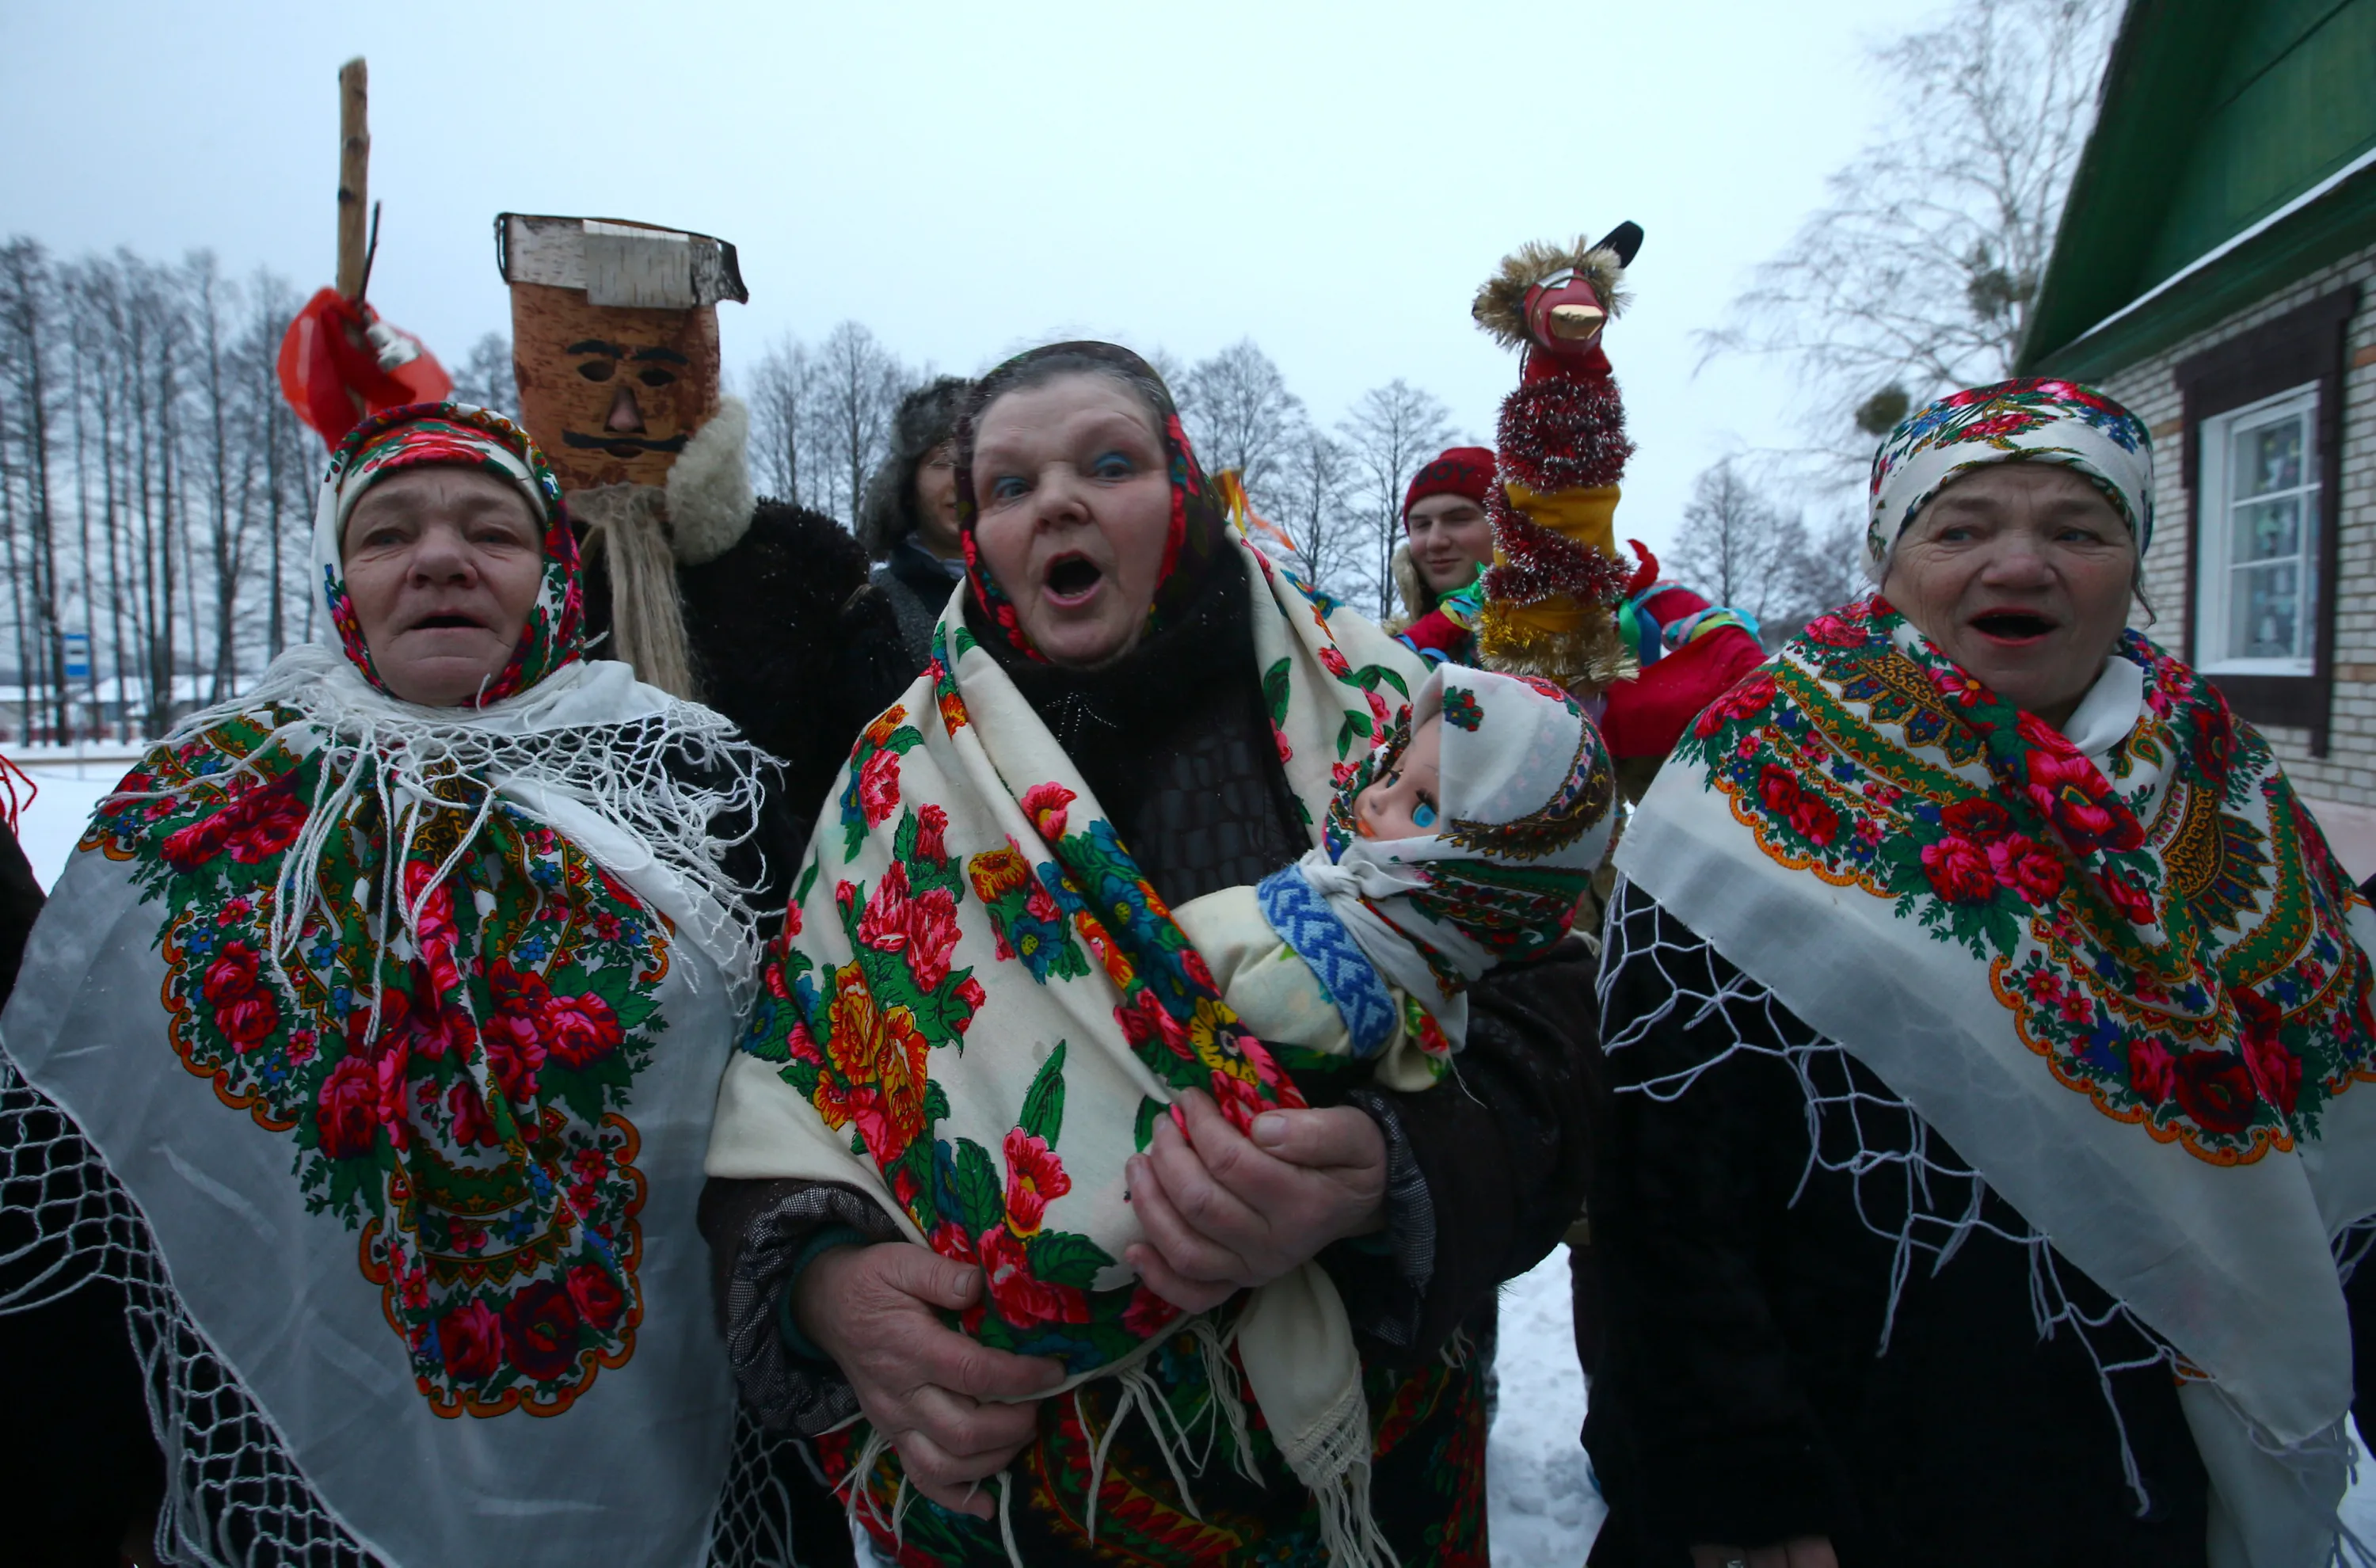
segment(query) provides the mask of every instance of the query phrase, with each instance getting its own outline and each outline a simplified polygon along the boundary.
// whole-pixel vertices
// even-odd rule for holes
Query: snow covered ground
[[[55,761],[44,758],[21,764],[39,788],[34,802],[21,814],[18,835],[38,881],[46,890],[54,881],[79,837],[96,802],[113,790],[131,766],[128,761],[89,762]]]
[[[1573,1343],[1568,1252],[1562,1244],[1533,1270],[1504,1286],[1500,1303],[1499,1396],[1488,1448],[1489,1534],[1495,1568],[1578,1568],[1606,1514],[1578,1438],[1587,1402]]]

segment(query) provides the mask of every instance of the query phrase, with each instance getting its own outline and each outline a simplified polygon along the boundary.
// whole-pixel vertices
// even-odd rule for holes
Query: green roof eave
[[[2075,170],[2018,359],[2025,364],[2075,339],[2132,299],[2144,280],[2139,275],[2184,169],[2199,124],[2194,111],[2209,89],[2242,10],[2226,0],[2130,0],[2105,67],[2096,120]]]
[[[2285,208],[2169,277],[2146,294],[2066,340],[2040,350],[2041,333],[2032,332],[2016,364],[2019,374],[2058,374],[2075,379],[2102,378],[2213,326],[2311,271],[2376,242],[2376,153],[2370,152]]]

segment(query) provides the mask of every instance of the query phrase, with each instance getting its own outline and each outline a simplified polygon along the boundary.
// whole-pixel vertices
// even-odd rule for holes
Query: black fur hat
[[[920,464],[936,447],[952,439],[972,382],[963,377],[942,376],[907,395],[896,414],[891,454],[869,479],[853,531],[870,559],[881,560],[919,526],[913,500],[913,484]]]

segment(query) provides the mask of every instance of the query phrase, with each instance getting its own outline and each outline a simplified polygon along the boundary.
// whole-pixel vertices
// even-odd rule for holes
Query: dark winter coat
[[[1575,1213],[1583,1186],[1584,1075],[1591,1049],[1589,956],[1572,941],[1535,962],[1493,973],[1472,991],[1468,1042],[1456,1078],[1419,1095],[1360,1088],[1346,1096],[1377,1119],[1389,1147],[1389,1245],[1339,1243],[1321,1255],[1343,1296],[1368,1366],[1407,1368],[1439,1353],[1457,1328],[1489,1324],[1494,1288],[1546,1256]],[[1277,756],[1255,664],[1242,562],[1225,553],[1190,611],[1113,666],[1086,674],[1027,661],[976,627],[1079,768],[1158,894],[1170,904],[1256,880],[1300,856],[1308,843]],[[830,1368],[792,1359],[772,1332],[791,1263],[818,1226],[838,1223],[886,1241],[897,1232],[873,1203],[848,1188],[802,1182],[711,1181],[703,1206],[742,1393],[765,1420],[817,1432],[852,1413],[855,1398]]]
[[[0,1538],[8,1541],[12,1560],[39,1564],[115,1564],[125,1535],[152,1510],[163,1491],[163,1463],[149,1431],[140,1373],[125,1328],[124,1288],[94,1277],[63,1297],[27,1312],[0,1314]],[[0,830],[0,1005],[5,1005],[43,896],[14,835]],[[39,1250],[27,1251],[30,1194],[0,1193],[1,1295],[31,1286],[40,1269],[55,1260]]]
[[[2032,1313],[2030,1253],[1986,1227],[2022,1236],[2027,1226],[1993,1191],[1984,1196],[1983,1223],[1934,1275],[1930,1254],[1915,1253],[1882,1355],[1896,1229],[1907,1206],[1904,1175],[1887,1167],[1862,1181],[1810,1162],[1808,1096],[1791,1064],[1755,1050],[1816,1042],[1811,1030],[1630,885],[1618,890],[1612,956],[1602,1023],[1609,1039],[1667,1010],[1641,1039],[1606,1058],[1613,1095],[1589,1194],[1594,1267],[1578,1279],[1603,1298],[1586,1442],[1612,1512],[1591,1562],[1681,1568],[1690,1542],[1755,1548],[1802,1536],[1829,1536],[1843,1568],[1944,1564],[2181,1568],[2204,1562],[2207,1479],[2180,1410],[2172,1376],[2140,1331],[2118,1320],[2086,1332],[2103,1362],[2146,1362],[2100,1380],[2085,1347],[2067,1324],[2041,1342]],[[1863,1149],[1905,1150],[1918,1133],[1912,1111],[1847,1052],[1825,1049],[1804,1058],[1818,1096],[1858,1095]],[[2112,1304],[2083,1274],[2055,1257],[2055,1271],[2076,1309],[2098,1317]],[[1837,1162],[1855,1149],[1848,1116],[1828,1108],[1821,1120],[1824,1159]],[[1712,1062],[1679,1096],[1621,1091]],[[2147,1502],[2142,1515],[2124,1476],[2115,1402]],[[1961,1169],[1961,1160],[1930,1134],[1931,1162]],[[1690,997],[1729,996],[1705,1016]]]
[[[911,534],[892,546],[888,557],[874,568],[870,579],[889,601],[897,618],[903,652],[913,674],[929,661],[932,635],[956,585],[963,579],[962,562],[944,562],[919,544]]]
[[[892,603],[868,583],[866,556],[846,530],[823,515],[780,502],[762,499],[742,539],[710,562],[676,568],[685,634],[702,699],[786,765],[786,794],[800,814],[814,819],[859,733],[912,679]],[[612,590],[599,557],[586,569],[588,637],[608,630]]]

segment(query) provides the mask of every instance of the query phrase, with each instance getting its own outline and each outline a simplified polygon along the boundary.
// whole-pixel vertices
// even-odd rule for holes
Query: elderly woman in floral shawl
[[[1587,1441],[1613,1510],[1595,1563],[2185,1565],[2276,1568],[2326,1562],[2335,1547],[2354,1379],[2347,1289],[2376,1201],[2376,1111],[2369,951],[2376,927],[2263,742],[2202,677],[2124,624],[2153,522],[2150,442],[2138,420],[2098,392],[2058,381],[2014,381],[1954,395],[1901,423],[1875,458],[1868,547],[1880,595],[1827,615],[1699,717],[1627,831],[1606,937],[1603,1030],[1618,1110],[1598,1161],[1591,1213],[1609,1272],[1610,1344],[1596,1378]]]
[[[94,1281],[120,1289],[166,1475],[156,1547],[166,1562],[422,1564],[608,1562],[686,1565],[753,1555],[712,1530],[733,1431],[731,1375],[711,1319],[694,1218],[715,1089],[756,968],[756,845],[768,812],[765,762],[718,715],[637,683],[624,664],[584,660],[577,556],[552,469],[519,430],[478,409],[422,404],[366,420],[332,457],[316,517],[313,562],[327,610],[318,641],[281,656],[249,695],[186,719],[101,803],[34,933],[7,1013],[0,1064],[0,1185],[11,1219],[0,1311],[36,1306]]]
[[[1298,585],[1228,531],[1159,379],[1124,350],[1078,342],[1035,350],[992,372],[970,398],[957,469],[970,590],[941,621],[926,673],[861,739],[813,844],[744,1047],[723,1088],[706,1206],[742,1392],[767,1421],[808,1433],[885,1551],[913,1564],[1374,1561],[1484,1564],[1482,1402],[1457,1329],[1489,1324],[1492,1288],[1550,1250],[1580,1194],[1586,966],[1575,943],[1477,983],[1456,1075],[1411,1093],[1269,1050],[1236,1019],[1170,910],[1204,894],[1260,882],[1313,848],[1330,799],[1420,684],[1422,667],[1380,630]]]

